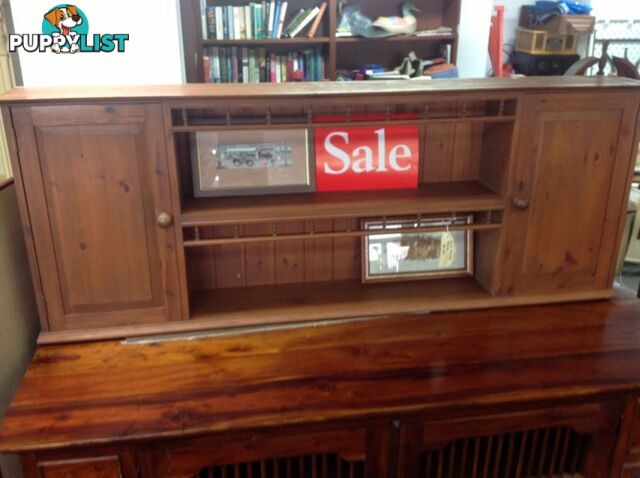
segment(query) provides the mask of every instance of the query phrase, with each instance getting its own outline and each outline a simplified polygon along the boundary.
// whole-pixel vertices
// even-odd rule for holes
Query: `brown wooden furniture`
[[[612,301],[497,309],[358,321],[312,328],[301,327],[152,343],[101,342],[40,347],[0,429],[0,450],[21,453],[26,477],[235,477],[274,478],[331,477],[510,477],[552,476],[622,477],[637,476],[640,439],[640,302],[629,296]]]
[[[9,139],[42,324],[41,343],[113,338],[244,326],[593,299],[611,297],[614,268],[636,153],[640,83],[625,79],[593,78],[537,79],[468,80],[425,84],[317,84],[234,86],[193,85],[150,88],[16,90],[1,98]],[[220,198],[193,197],[188,136],[193,132],[289,128],[314,129],[314,115],[343,115],[345,125],[419,124],[422,142],[420,188],[406,191],[322,193]],[[474,213],[474,223],[459,227],[474,231],[475,276],[400,283],[361,284],[360,240],[368,232],[361,229],[359,220],[370,217],[417,216],[432,214]],[[361,113],[379,113],[380,120],[361,122],[350,119]],[[416,119],[394,120],[391,113],[412,113]]]
[[[418,31],[431,30],[444,26],[453,28],[453,33],[425,36],[399,36],[390,38],[368,39],[357,37],[336,37],[336,30],[340,17],[338,13],[338,0],[327,0],[328,6],[317,34],[313,39],[301,34],[295,38],[252,40],[206,40],[202,38],[202,31],[199,0],[181,0],[180,5],[182,22],[183,44],[187,82],[192,83],[203,83],[204,77],[202,60],[206,48],[213,46],[262,47],[277,53],[284,53],[312,47],[322,47],[327,59],[327,79],[336,80],[336,70],[354,70],[366,64],[381,64],[389,69],[399,65],[405,56],[413,51],[421,58],[429,58],[439,55],[441,45],[451,45],[451,62],[455,64],[457,56],[458,40],[458,27],[460,20],[461,0],[414,0],[415,5],[421,10],[416,15],[418,22]],[[374,20],[379,16],[399,15],[401,1],[396,2],[361,2],[364,14]],[[287,22],[302,8],[315,6],[321,4],[321,0],[289,0]],[[222,2],[216,2],[215,5],[248,5],[251,0],[229,0]]]

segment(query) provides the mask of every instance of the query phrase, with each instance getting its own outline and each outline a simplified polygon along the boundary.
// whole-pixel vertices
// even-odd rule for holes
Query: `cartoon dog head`
[[[72,5],[66,5],[66,6],[54,8],[45,14],[44,17],[52,26],[58,28],[63,35],[68,35],[71,31],[71,29],[81,24],[83,20],[77,11],[77,7]]]

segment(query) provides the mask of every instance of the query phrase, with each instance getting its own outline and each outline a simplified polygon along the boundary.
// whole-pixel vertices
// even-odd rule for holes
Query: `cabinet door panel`
[[[43,478],[75,478],[79,477],[90,478],[122,478],[122,474],[118,457],[113,457],[109,458],[80,460],[73,462],[68,462],[41,464],[40,467]]]
[[[600,404],[574,405],[566,407],[525,411],[439,421],[431,419],[404,424],[401,429],[400,448],[400,464],[397,478],[436,478],[444,476],[451,477],[492,477],[511,478],[537,476],[584,476],[590,478],[604,478],[608,476],[610,459],[615,443],[617,425],[622,404],[616,401]]]
[[[260,478],[295,478],[316,477],[337,478],[341,477],[360,478],[383,478],[384,474],[373,468],[366,462],[367,435],[365,429],[343,430],[297,433],[279,431],[248,433],[190,440],[180,443],[175,443],[154,451],[140,453],[138,460],[141,466],[141,476],[145,478],[190,478],[204,476],[236,476]]]
[[[611,287],[611,266],[615,253],[631,165],[631,147],[637,114],[637,100],[618,94],[603,94],[594,97],[572,96],[570,100],[547,95],[527,97],[523,106],[528,115],[522,121],[513,194],[514,205],[509,213],[503,289],[506,293],[548,292],[560,290],[603,290]]]
[[[178,317],[174,229],[159,229],[154,220],[160,212],[172,212],[166,168],[166,160],[161,111],[158,106],[123,107],[62,107],[58,117],[50,107],[14,109],[20,159],[28,198],[39,269],[47,306],[49,327],[54,330],[99,327],[162,321]]]

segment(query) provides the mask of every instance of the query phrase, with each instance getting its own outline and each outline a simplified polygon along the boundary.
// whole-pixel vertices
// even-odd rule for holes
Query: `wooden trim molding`
[[[10,178],[0,179],[0,191],[1,191],[8,188],[14,184],[14,181],[13,177],[8,177]]]
[[[640,89],[640,81],[623,78],[608,77],[537,77],[516,79],[504,78],[456,79],[448,81],[414,82],[381,81],[377,82],[320,82],[242,85],[230,84],[202,84],[158,85],[151,88],[147,85],[96,87],[72,87],[16,88],[0,97],[0,104],[14,104],[40,102],[85,101],[91,100],[100,101],[129,100],[149,101],[156,100],[199,100],[206,99],[212,101],[223,99],[231,101],[242,99],[304,98],[321,100],[332,97],[351,97],[355,94],[364,99],[368,96],[394,95],[434,95],[441,99],[446,99],[441,95],[473,93],[481,94],[498,93],[504,96],[507,91],[514,95],[524,91],[564,92],[577,89]]]

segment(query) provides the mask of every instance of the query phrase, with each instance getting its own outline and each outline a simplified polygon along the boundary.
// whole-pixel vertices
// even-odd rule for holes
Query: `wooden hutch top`
[[[9,104],[73,101],[110,100],[180,100],[225,98],[223,99],[286,97],[315,97],[356,95],[390,95],[409,94],[442,95],[461,93],[470,94],[482,94],[494,92],[546,91],[553,90],[563,91],[586,88],[640,88],[640,82],[631,79],[612,77],[529,77],[512,79],[504,78],[467,79],[399,82],[395,81],[290,83],[241,85],[229,84],[200,84],[137,86],[56,87],[42,88],[16,88],[0,97],[0,103]]]

